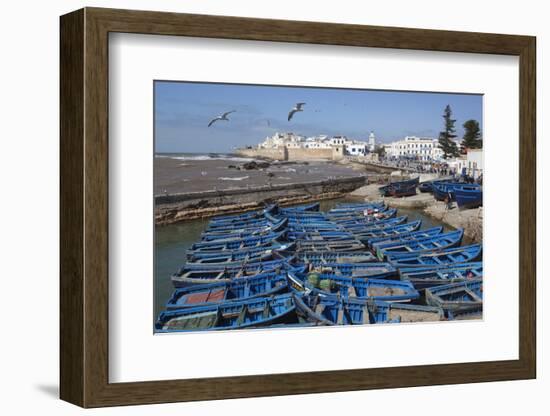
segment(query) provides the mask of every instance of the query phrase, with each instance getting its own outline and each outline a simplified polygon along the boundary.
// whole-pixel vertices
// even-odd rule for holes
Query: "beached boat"
[[[481,187],[478,185],[461,183],[453,182],[433,182],[433,194],[435,199],[442,201],[450,197],[451,201],[455,201],[455,189],[460,189],[473,191],[477,190],[481,191]]]
[[[480,244],[471,245],[448,249],[433,253],[429,252],[420,254],[396,254],[388,255],[387,261],[396,267],[400,268],[403,267],[429,265],[435,265],[459,263],[470,262],[475,261],[481,257],[482,248]]]
[[[483,284],[482,279],[476,279],[467,281],[434,287],[426,289],[426,302],[430,305],[441,307],[446,311],[451,311],[456,314],[465,313],[480,313],[483,302]],[[453,318],[452,314],[447,317]]]
[[[288,275],[291,288],[296,291],[310,294],[323,296],[330,295],[336,295],[346,298],[355,298],[375,300],[381,300],[393,302],[407,302],[419,298],[420,294],[410,282],[384,279],[368,278],[355,278],[340,276],[334,274],[312,273],[311,272],[302,278],[289,270]]]
[[[376,244],[388,243],[402,241],[402,242],[416,239],[436,236],[442,233],[444,227],[440,226],[434,227],[422,230],[414,229],[414,227],[412,231],[406,231],[406,229],[403,225],[398,227],[403,227],[402,230],[393,233],[375,237],[371,237],[365,240],[366,244],[370,247]],[[417,223],[421,223],[421,220],[418,220]]]
[[[474,279],[481,279],[483,275],[483,262],[471,262],[469,263],[464,263],[434,267],[434,266],[407,267],[398,269],[401,280],[408,280],[419,290],[436,286],[466,281]]]
[[[293,294],[289,293],[271,297],[263,297],[250,299],[242,301],[233,301],[217,304],[173,310],[161,312],[155,325],[157,332],[174,332],[208,330],[215,330],[238,329],[267,326],[279,323],[297,323],[296,308]]]
[[[307,267],[304,263],[298,263],[294,257],[287,258],[283,257],[274,260],[272,256],[269,260],[254,262],[249,262],[243,261],[230,264],[187,263],[171,277],[172,283],[176,288],[183,287],[193,284],[200,284],[224,282],[228,282],[236,278],[249,277],[264,273],[273,271],[278,272],[282,270],[293,270],[299,273],[306,271]]]
[[[314,252],[308,251],[306,252],[300,252],[296,253],[296,257],[299,262],[306,263],[310,263],[316,265],[326,263],[363,263],[377,261],[376,257],[370,251],[350,252]]]
[[[427,181],[429,182],[423,182],[419,184],[418,189],[420,192],[424,193],[428,193],[433,191],[433,185],[432,181]]]
[[[392,196],[396,196],[396,193],[405,193],[406,191],[410,193],[414,188],[414,193],[416,193],[416,188],[419,183],[419,177],[413,179],[402,181],[391,182],[387,185],[378,188],[381,195],[385,197]]]
[[[354,239],[349,240],[337,240],[329,241],[307,240],[296,240],[296,248],[297,252],[301,252],[305,251],[310,252],[343,252],[352,251],[365,250],[366,246],[358,240]]]
[[[483,199],[482,190],[480,187],[473,187],[470,185],[467,186],[457,187],[454,188],[454,194],[457,204],[460,209],[469,209],[476,208],[482,206]]]
[[[270,259],[275,252],[282,251],[289,251],[294,249],[294,243],[279,243],[268,246],[256,248],[223,252],[223,251],[218,252],[198,253],[191,252],[187,253],[188,263],[208,263],[212,264],[216,263],[223,264],[229,264],[237,262],[255,262]]]
[[[412,254],[417,255],[429,252],[436,252],[459,246],[461,244],[464,230],[459,228],[458,230],[440,234],[433,236],[414,238],[404,238],[397,241],[393,241],[387,242],[385,241],[374,243],[371,248],[376,252],[377,257],[382,261],[389,256],[395,258]]]
[[[261,236],[253,236],[242,238],[238,238],[220,239],[212,241],[206,241],[195,243],[190,247],[189,251],[194,253],[218,251],[236,250],[240,250],[248,248],[261,247],[284,239],[286,235],[286,229],[277,233],[272,233]]]
[[[201,241],[210,241],[223,239],[240,238],[245,238],[255,236],[260,236],[281,231],[285,229],[288,221],[287,219],[283,219],[278,222],[259,227],[255,226],[246,228],[214,231],[204,231],[201,235]]]
[[[286,273],[269,272],[250,277],[239,278],[226,282],[220,282],[207,284],[195,285],[180,289],[176,289],[166,305],[167,310],[184,308],[189,307],[204,306],[209,304],[243,300],[256,297],[267,296],[282,292],[288,289],[287,278]]]

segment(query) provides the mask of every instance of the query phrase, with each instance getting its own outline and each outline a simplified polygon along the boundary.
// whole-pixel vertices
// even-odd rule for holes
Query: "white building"
[[[363,142],[354,141],[346,143],[345,144],[345,150],[346,154],[353,156],[362,156],[366,154],[367,153],[368,145]]]
[[[375,150],[376,146],[376,139],[374,134],[372,130],[369,135],[368,142],[368,149],[371,153],[372,152]]]
[[[457,174],[465,174],[472,177],[476,179],[483,174],[483,153],[482,149],[468,149],[467,154],[456,159],[449,164],[455,168]]]
[[[324,135],[314,136],[306,138],[302,136],[291,133],[275,133],[272,137],[265,137],[264,141],[258,144],[258,148],[263,149],[275,149],[280,147],[293,148],[316,149],[330,149],[337,146],[344,148],[344,153],[348,155],[357,156],[366,155],[368,147],[367,142],[357,141],[340,135],[331,137]]]
[[[429,138],[423,138],[415,136],[406,136],[404,139],[390,143],[384,146],[385,150],[387,156],[399,158],[412,158],[425,161],[432,160],[440,160],[443,156],[443,151],[439,148],[437,139]]]

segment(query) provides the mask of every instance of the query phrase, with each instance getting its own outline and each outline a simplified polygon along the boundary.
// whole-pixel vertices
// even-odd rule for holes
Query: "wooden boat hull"
[[[292,294],[284,294],[273,297],[260,297],[237,302],[233,302],[173,310],[161,312],[155,325],[156,332],[183,332],[192,331],[241,329],[267,326],[283,322],[293,323],[297,322],[295,301]]]
[[[389,237],[412,232],[419,230],[423,220],[418,220],[410,223],[406,223],[379,228],[365,228],[359,232],[357,229],[352,232],[355,236],[358,239],[368,246],[369,246],[371,240],[380,238],[381,239],[389,238]]]
[[[367,251],[355,252],[315,252],[308,251],[304,252],[300,252],[296,253],[297,260],[303,263],[316,265],[326,263],[365,263],[374,261],[378,261],[372,253]]]
[[[235,261],[258,258],[271,255],[275,251],[286,251],[294,249],[294,243],[274,243],[276,244],[265,243],[269,245],[239,250],[224,250],[212,252],[207,252],[187,251],[187,257],[189,262],[208,263],[213,263],[229,261]]]
[[[460,210],[461,209],[473,209],[482,206],[483,196],[481,189],[476,189],[474,190],[458,188],[454,190],[455,199]]]
[[[189,251],[194,252],[209,251],[238,250],[250,247],[257,247],[275,242],[284,238],[286,234],[286,229],[277,233],[272,233],[262,236],[257,236],[241,238],[236,238],[220,239],[213,241],[199,242],[192,245]]]
[[[306,271],[306,265],[292,263],[292,259],[288,260],[283,258],[275,260],[252,263],[240,262],[229,266],[214,264],[200,264],[188,263],[172,276],[171,280],[174,287],[179,288],[195,284],[204,284],[225,282],[229,282],[235,279],[255,276],[259,274],[270,272],[279,272],[283,270],[292,270],[299,273]]]
[[[426,289],[426,302],[430,305],[441,307],[447,312],[448,318],[452,319],[457,314],[465,313],[480,312],[483,304],[483,287],[482,278],[473,280],[450,284]]]
[[[305,251],[310,252],[343,252],[364,250],[366,249],[365,245],[358,240],[353,239],[351,240],[320,241],[308,240],[310,241],[301,240],[297,241],[296,245],[297,249],[297,252],[301,252]]]
[[[373,230],[377,230],[395,226],[403,224],[407,221],[408,217],[406,216],[401,216],[388,219],[376,221],[362,220],[364,219],[341,223],[337,221],[335,222],[346,231],[351,231],[355,233],[367,232]]]
[[[473,244],[475,245],[466,246],[444,250],[434,253],[426,253],[418,255],[414,254],[406,255],[389,255],[387,261],[398,268],[404,267],[430,265],[436,265],[462,263],[475,261],[481,257],[482,248],[480,244]]]
[[[321,296],[336,296],[347,299],[352,298],[374,300],[381,300],[391,302],[408,302],[420,297],[419,293],[410,282],[370,278],[366,279],[345,277],[332,274],[327,275],[323,274],[315,274],[315,284],[310,281],[311,273],[307,276],[302,276],[305,280],[292,272],[288,272],[291,288],[298,292],[303,292]]]
[[[473,262],[471,263],[461,263],[457,265],[438,267],[429,266],[425,267],[421,267],[401,268],[399,271],[400,279],[411,281],[417,290],[422,290],[427,288],[466,281],[474,279],[481,279],[483,275],[483,262]]]
[[[247,277],[239,278],[224,282],[196,285],[184,288],[176,289],[171,297],[165,306],[166,310],[180,309],[190,307],[205,306],[210,304],[227,302],[232,301],[240,301],[258,297],[270,296],[287,290],[288,288],[286,273],[274,272],[260,274],[252,277]]]
[[[373,237],[366,240],[367,246],[371,247],[371,248],[377,245],[387,243],[397,242],[401,241],[402,242],[422,238],[433,237],[439,235],[444,231],[442,226],[433,227],[428,229],[418,231],[420,224],[420,220],[416,222],[419,224],[416,230],[413,227],[413,231],[407,231],[405,227],[403,227],[404,232],[397,232],[393,234],[377,237]]]
[[[381,279],[395,276],[397,273],[397,269],[388,263],[376,262],[369,263],[309,263],[307,270],[309,272],[315,272],[328,275],[334,275],[346,277],[361,278],[372,278]],[[295,269],[291,271],[299,276],[303,273]]]
[[[459,246],[461,244],[463,236],[463,228],[455,231],[440,234],[432,236],[417,238],[404,238],[397,241],[375,243],[372,247],[380,260],[386,259],[392,255],[394,259],[400,256],[407,256],[413,254],[417,255],[432,252],[436,252]]]

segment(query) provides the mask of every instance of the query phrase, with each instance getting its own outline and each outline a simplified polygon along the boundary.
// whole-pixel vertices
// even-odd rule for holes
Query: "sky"
[[[385,143],[401,139],[408,135],[437,138],[443,127],[443,110],[448,103],[452,110],[458,137],[463,137],[462,123],[470,119],[476,119],[482,126],[482,95],[345,89],[268,86],[253,85],[154,81],[155,150],[158,153],[168,152],[219,153],[231,152],[233,148],[248,145],[255,145],[276,132],[291,132],[307,136],[321,135],[342,135],[359,140],[367,140],[370,130],[374,132],[378,143]],[[218,121],[210,127],[206,127],[210,120],[218,115],[231,110],[237,111],[227,116],[231,121]],[[291,121],[287,121],[288,114],[297,102],[305,102],[304,111],[295,114]]]

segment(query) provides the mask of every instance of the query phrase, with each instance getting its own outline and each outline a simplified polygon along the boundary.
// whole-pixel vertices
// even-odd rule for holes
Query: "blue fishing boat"
[[[316,265],[326,263],[361,263],[377,261],[376,257],[371,252],[365,251],[358,252],[299,252],[295,254],[299,262],[306,263],[310,263]]]
[[[457,230],[432,236],[416,238],[404,238],[397,241],[393,241],[387,242],[385,241],[374,243],[371,248],[376,252],[377,257],[382,261],[389,256],[396,258],[400,256],[407,256],[412,254],[417,255],[429,252],[438,252],[447,249],[459,246],[461,244],[463,236],[463,229]]]
[[[388,211],[390,208],[384,205],[380,206],[367,206],[361,205],[356,207],[350,208],[334,208],[330,210],[327,214],[328,217],[333,218],[338,218],[352,216],[361,216],[359,217],[368,216],[372,216],[377,213],[382,213]]]
[[[398,269],[401,280],[408,280],[419,290],[447,284],[461,282],[476,279],[481,279],[483,275],[483,262],[471,262],[449,265],[434,267],[435,266],[406,267]]]
[[[303,241],[330,241],[351,240],[355,239],[352,233],[343,231],[305,231],[299,232],[295,231],[291,231],[287,233],[287,238],[292,241],[296,240]]]
[[[394,218],[397,213],[397,209],[393,208],[387,210],[370,215],[364,215],[359,213],[351,215],[345,216],[332,216],[327,219],[333,221],[338,224],[343,226],[357,224],[376,223],[389,220]]]
[[[369,304],[369,311],[371,315],[371,319],[376,323],[390,323],[423,322],[442,321],[445,317],[444,312],[442,308],[438,307],[395,302],[391,303],[383,301],[376,301]]]
[[[295,302],[298,314],[304,316],[305,319],[318,325],[361,325],[375,323],[370,314],[367,302],[355,299],[340,299],[335,296],[324,297],[318,296],[301,296],[295,295]]]
[[[392,242],[405,241],[436,236],[442,233],[444,227],[440,226],[434,227],[422,230],[418,230],[420,224],[417,229],[412,231],[404,231],[407,229],[403,227],[402,231],[394,232],[393,233],[384,235],[385,236],[371,237],[365,240],[367,246],[371,247],[375,244],[389,243]],[[421,220],[418,220],[417,223],[421,223]]]
[[[313,202],[313,203],[296,206],[288,207],[281,207],[277,209],[273,210],[276,212],[283,213],[283,214],[287,213],[306,212],[314,212],[319,211],[320,206],[320,202]]]
[[[372,278],[381,279],[395,276],[397,273],[397,269],[389,263],[377,262],[372,262],[368,263],[308,263],[308,272],[313,272],[328,275],[334,275],[346,277],[361,278]],[[295,275],[301,276],[305,271],[295,268],[291,269],[287,269],[297,274]]]
[[[167,310],[184,308],[189,307],[204,306],[209,304],[243,300],[256,297],[270,296],[284,291],[288,289],[286,273],[269,272],[250,277],[239,278],[226,282],[220,282],[207,284],[195,285],[184,288],[176,289],[166,305]]]
[[[469,209],[476,208],[482,206],[483,197],[482,193],[482,189],[479,187],[472,187],[471,185],[465,186],[459,187],[455,187],[453,192],[458,206],[461,209]]]
[[[397,217],[383,220],[373,221],[357,220],[353,222],[348,222],[341,224],[339,224],[341,228],[351,231],[355,233],[360,233],[369,231],[378,230],[384,229],[388,227],[392,227],[403,224],[407,221],[408,217],[406,216]]]
[[[214,223],[210,222],[207,227],[206,231],[210,232],[213,231],[231,231],[240,229],[245,228],[268,226],[279,221],[281,219],[276,219],[275,221],[271,221],[266,218],[258,218],[256,219],[244,220],[232,222],[224,223],[226,222]]]
[[[452,311],[452,313],[480,313],[483,302],[483,283],[481,279],[467,281],[434,287],[426,289],[426,302],[430,305],[441,307],[446,311]],[[453,318],[452,314],[447,317]]]
[[[369,240],[376,238],[380,238],[384,239],[393,236],[397,236],[401,234],[405,234],[419,230],[423,220],[417,220],[413,222],[395,225],[390,224],[385,227],[361,227],[363,228],[355,227],[350,230],[354,236],[365,244],[369,245]]]
[[[291,232],[301,233],[317,232],[321,233],[322,232],[332,232],[343,231],[343,228],[337,225],[330,222],[324,223],[311,223],[301,224],[293,223],[289,225],[288,230]]]
[[[382,301],[375,301],[352,298],[339,298],[335,296],[295,296],[298,313],[311,322],[323,325],[357,325],[391,323],[441,320],[443,316],[441,308],[394,303],[389,303]]]
[[[396,192],[404,192],[404,190],[409,190],[414,189],[416,194],[416,187],[419,183],[419,177],[413,179],[402,181],[391,182],[387,185],[379,187],[379,191],[382,196],[386,197],[390,196],[394,196]]]
[[[186,263],[178,272],[171,276],[172,283],[176,288],[183,287],[193,284],[204,284],[211,283],[228,282],[236,278],[249,277],[264,273],[273,271],[278,272],[282,270],[292,270],[299,273],[305,272],[307,266],[302,263],[297,263],[294,257],[287,258],[283,257],[276,259],[272,256],[269,260],[254,262],[248,262],[244,261],[227,264],[191,263]]]
[[[433,182],[431,181],[426,181],[428,182],[423,182],[419,184],[418,189],[420,192],[425,193],[429,193],[433,191]]]
[[[195,243],[191,246],[190,251],[194,253],[213,251],[242,250],[242,249],[258,247],[271,244],[273,242],[284,239],[286,234],[286,229],[277,233],[272,233],[261,236],[253,236],[242,238],[238,238],[220,239],[212,241],[206,241]]]
[[[263,212],[259,211],[252,211],[254,212],[249,212],[237,215],[232,215],[212,217],[210,220],[211,223],[228,222],[247,220],[251,219],[255,219],[263,217]]]
[[[297,252],[345,252],[352,251],[365,250],[366,249],[365,245],[358,240],[354,239],[349,240],[334,240],[330,241],[308,240],[296,240],[296,248]]]
[[[398,268],[411,266],[434,265],[448,264],[470,262],[475,261],[481,257],[482,248],[480,244],[471,245],[448,249],[433,253],[411,254],[396,254],[388,255],[387,261]]]
[[[474,191],[477,190],[481,191],[481,187],[479,185],[459,183],[453,182],[433,182],[433,194],[435,199],[442,201],[450,197],[451,201],[455,201],[455,189],[462,189]]]
[[[226,252],[222,251],[218,252],[199,253],[191,252],[187,252],[188,263],[206,263],[215,264],[213,263],[228,264],[238,262],[256,262],[271,258],[274,252],[283,251],[289,251],[294,249],[294,243],[277,243],[269,246],[233,251],[229,250]]]
[[[396,302],[408,302],[420,297],[419,293],[410,282],[383,279],[367,278],[353,278],[329,274],[309,273],[304,280],[294,273],[289,270],[288,275],[290,284],[292,289],[298,292],[305,292],[309,294],[324,296],[331,295],[337,295],[344,298],[355,298]]]
[[[211,241],[223,239],[240,238],[244,238],[256,236],[260,236],[281,231],[285,229],[288,221],[287,219],[283,219],[278,222],[259,227],[256,226],[247,228],[213,231],[204,231],[201,235],[201,241]]]
[[[337,212],[340,210],[346,210],[353,209],[351,210],[372,209],[381,209],[385,207],[384,201],[379,201],[375,202],[353,203],[337,203],[335,207],[328,212]]]
[[[157,332],[176,332],[206,330],[215,330],[238,329],[260,327],[281,323],[297,323],[296,308],[293,294],[289,293],[271,297],[263,297],[250,299],[242,301],[233,301],[217,304],[179,309],[161,312],[155,325]]]

